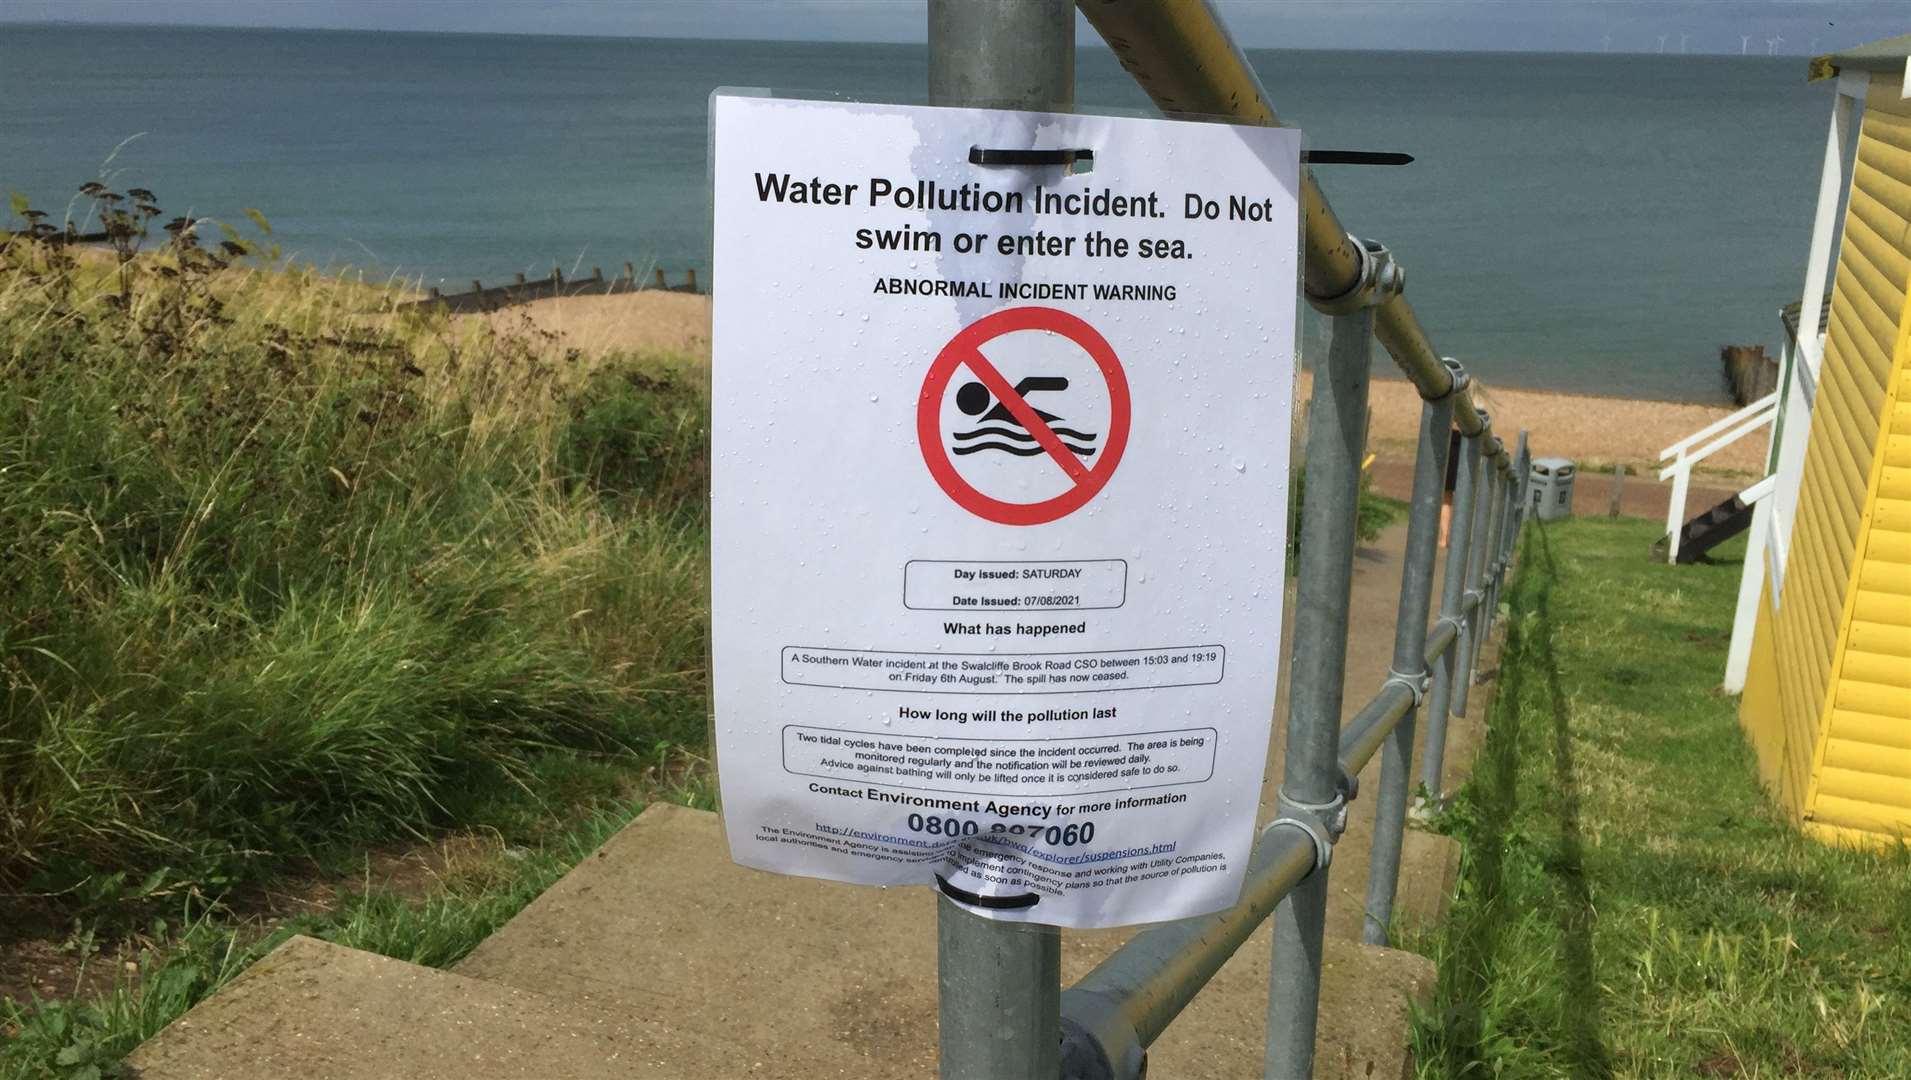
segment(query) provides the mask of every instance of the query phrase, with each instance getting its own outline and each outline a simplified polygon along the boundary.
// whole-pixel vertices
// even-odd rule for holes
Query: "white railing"
[[[1668,564],[1677,561],[1691,472],[1699,462],[1748,434],[1772,424],[1777,414],[1779,394],[1774,392],[1715,422],[1661,451],[1659,461],[1672,460],[1659,471],[1659,480],[1673,480],[1666,519]]]
[[[1772,504],[1770,497],[1776,489],[1777,476],[1769,475],[1757,483],[1739,492],[1738,499],[1754,508],[1745,560],[1748,568],[1742,575],[1735,607],[1734,629],[1729,648],[1723,687],[1729,693],[1742,693],[1748,669],[1752,633],[1763,576],[1749,569],[1758,563],[1771,530]]]

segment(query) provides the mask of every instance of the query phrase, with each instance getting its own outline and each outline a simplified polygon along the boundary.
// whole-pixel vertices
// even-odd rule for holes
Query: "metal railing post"
[[[1503,536],[1510,509],[1510,502],[1507,497],[1510,493],[1514,476],[1509,449],[1500,444],[1500,452],[1496,459],[1499,473],[1499,490],[1495,501],[1491,535],[1493,543],[1492,582],[1496,586],[1492,593],[1497,597],[1497,586],[1503,566]],[[1497,606],[1491,609],[1488,624],[1489,631],[1497,621]]]
[[[1511,472],[1503,451],[1491,461],[1492,480],[1491,484],[1492,498],[1489,505],[1485,538],[1490,545],[1487,549],[1480,586],[1484,616],[1479,621],[1480,640],[1475,643],[1476,655],[1481,650],[1497,619],[1498,582],[1504,554],[1503,534]]]
[[[1523,428],[1518,436],[1519,450],[1516,466],[1518,481],[1516,503],[1517,516],[1508,541],[1509,561],[1517,547],[1518,535],[1523,526],[1530,507],[1530,490],[1532,458],[1526,432]]]
[[[1481,640],[1477,649],[1483,651],[1486,639],[1497,622],[1498,612],[1497,604],[1498,584],[1503,563],[1502,537],[1508,507],[1506,496],[1511,484],[1512,472],[1504,446],[1495,441],[1499,452],[1495,458],[1496,478],[1495,497],[1489,517],[1490,561],[1487,571],[1489,578],[1482,584],[1488,606],[1486,619],[1482,622]]]
[[[1497,623],[1499,612],[1499,600],[1506,561],[1505,535],[1512,518],[1513,473],[1510,465],[1502,474],[1496,498],[1492,533],[1493,555],[1486,599],[1488,608],[1487,633]]]
[[[1060,933],[1053,927],[992,921],[965,910],[946,896],[939,897],[938,961],[940,1076],[946,1080],[1055,1080],[1060,1071]]]
[[[1471,536],[1463,580],[1465,584],[1465,626],[1459,642],[1450,708],[1451,718],[1465,718],[1478,648],[1483,638],[1481,627],[1484,621],[1484,597],[1482,588],[1487,559],[1491,554],[1492,545],[1488,532],[1488,519],[1494,491],[1494,459],[1493,436],[1487,434],[1482,437],[1476,468],[1476,494],[1469,530]]]
[[[1462,458],[1457,471],[1447,558],[1443,575],[1440,620],[1452,625],[1457,633],[1433,671],[1427,706],[1428,730],[1423,751],[1422,782],[1426,786],[1429,809],[1438,809],[1443,799],[1441,782],[1451,703],[1458,697],[1457,686],[1461,672],[1460,657],[1466,635],[1467,620],[1464,606],[1468,568],[1475,539],[1472,527],[1480,460],[1480,438],[1470,436],[1462,439]],[[1457,371],[1459,366],[1448,359],[1447,363]]]
[[[1055,927],[984,920],[943,894],[938,905],[940,1076],[943,1080],[1055,1080],[1060,1070],[1060,935]],[[1075,9],[1071,0],[930,0],[928,7],[928,90],[932,104],[1041,110],[1070,108],[1073,102]]]
[[[1492,632],[1492,617],[1499,612],[1492,602],[1492,586],[1498,579],[1496,572],[1500,566],[1500,509],[1506,505],[1506,472],[1497,458],[1486,466],[1491,478],[1487,484],[1487,491],[1491,491],[1492,497],[1487,500],[1487,533],[1481,539],[1487,543],[1487,563],[1479,569],[1479,642],[1473,642],[1473,648],[1478,648]]]
[[[1331,848],[1345,817],[1345,796],[1337,757],[1353,562],[1357,536],[1357,507],[1373,339],[1373,310],[1365,306],[1333,315],[1326,361],[1315,368],[1306,442],[1305,485],[1301,519],[1284,771],[1278,802],[1278,820],[1310,832],[1318,849],[1316,869],[1275,908],[1265,1075],[1270,1080],[1307,1080],[1312,1077]]]
[[[1450,394],[1423,403],[1395,632],[1394,654],[1387,681],[1404,683],[1412,692],[1414,702],[1387,738],[1383,751],[1382,771],[1375,806],[1375,823],[1362,937],[1367,944],[1386,945],[1397,886],[1406,821],[1416,710],[1427,687],[1426,642],[1453,407]]]
[[[1516,542],[1523,520],[1528,480],[1530,476],[1530,460],[1526,433],[1523,429],[1519,434],[1512,460],[1508,494],[1505,502],[1504,521],[1500,539],[1500,573],[1494,589],[1495,612],[1506,587],[1506,576],[1516,552]]]
[[[930,0],[928,7],[928,94],[933,105],[1065,112],[1074,103],[1075,9],[1069,0]]]

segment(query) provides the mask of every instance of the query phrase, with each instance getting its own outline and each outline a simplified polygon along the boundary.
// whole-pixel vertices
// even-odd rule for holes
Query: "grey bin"
[[[1573,485],[1577,467],[1571,460],[1562,458],[1536,458],[1531,465],[1529,488],[1530,510],[1539,520],[1548,521],[1571,517],[1573,509]]]

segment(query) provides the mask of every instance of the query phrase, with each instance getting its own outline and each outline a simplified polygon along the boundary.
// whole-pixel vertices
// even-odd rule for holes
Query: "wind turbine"
[[[1688,34],[1680,33],[1680,42],[1679,53],[1686,56],[1687,50],[1687,44]]]
[[[1666,45],[1669,35],[1661,34],[1658,38],[1659,47],[1657,52],[1662,56],[1665,52]]]
[[[1741,55],[1744,56],[1748,54],[1749,41],[1752,36],[1748,34],[1741,34]]]
[[[1784,40],[1781,36],[1775,36],[1767,40],[1768,48],[1768,56],[1773,56],[1777,55],[1777,47],[1782,44]]]
[[[1612,36],[1608,31],[1603,38],[1603,51],[1609,53],[1611,50]]]

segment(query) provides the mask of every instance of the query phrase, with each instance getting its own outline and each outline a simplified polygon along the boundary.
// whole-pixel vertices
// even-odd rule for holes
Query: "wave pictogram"
[[[1004,428],[981,428],[973,431],[951,433],[954,439],[966,444],[952,447],[951,452],[957,455],[966,455],[994,449],[1017,456],[1035,456],[1045,452],[1036,442],[1034,436],[1024,431],[1017,431]],[[1064,428],[1052,428],[1062,445],[1071,452],[1084,457],[1091,456],[1096,448],[1091,445],[1099,436]],[[980,438],[1017,440],[1018,445],[997,441],[975,443],[966,441]]]

